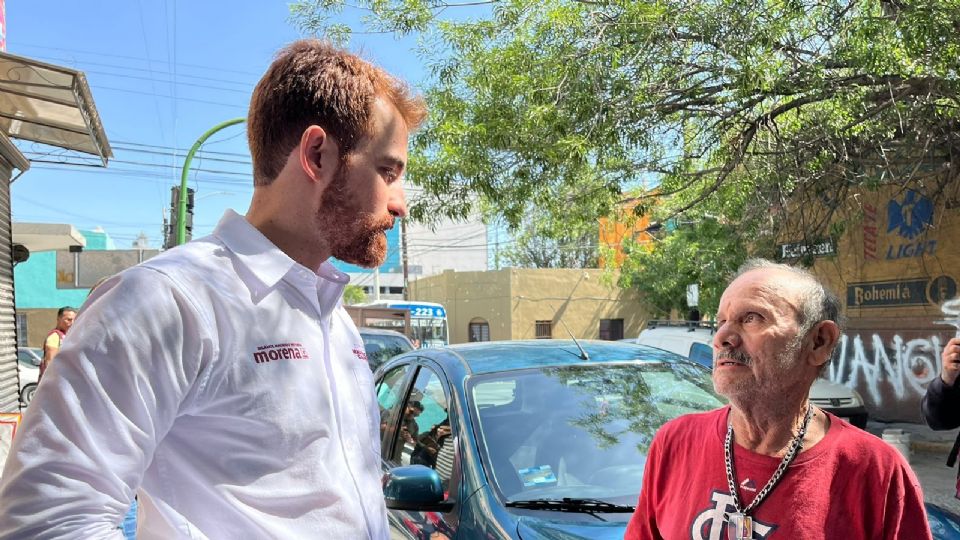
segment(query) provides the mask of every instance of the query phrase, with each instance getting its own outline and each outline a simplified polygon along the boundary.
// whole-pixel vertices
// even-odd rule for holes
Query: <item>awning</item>
[[[26,140],[97,156],[105,167],[112,153],[84,74],[77,70],[44,63],[11,54],[0,52],[0,129],[10,137]]]
[[[85,246],[86,242],[85,238],[71,224],[29,223],[13,222],[12,227],[12,243],[21,244],[28,248],[30,252],[58,250],[67,250],[72,246]]]

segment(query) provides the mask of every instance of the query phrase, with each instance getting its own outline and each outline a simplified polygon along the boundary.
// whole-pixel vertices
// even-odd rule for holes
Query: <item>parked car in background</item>
[[[370,327],[361,327],[359,330],[371,370],[375,370],[386,360],[392,357],[414,349],[412,342],[405,335],[393,330]]]
[[[393,539],[522,540],[622,540],[641,488],[647,450],[657,429],[667,421],[684,413],[708,410],[722,405],[724,399],[714,393],[709,370],[674,353],[635,344],[595,341],[538,340],[475,343],[412,351],[387,361],[374,374],[378,404],[381,411],[381,449],[385,478],[384,491]],[[936,540],[956,539],[960,518],[944,509],[927,505],[930,522]]]
[[[933,538],[940,540],[960,540],[960,518],[957,514],[935,504],[927,503],[925,506]]]
[[[19,393],[21,403],[25,406],[29,405],[36,391],[39,375],[39,368],[42,358],[42,350],[38,348],[18,347],[18,372],[20,388]]]
[[[649,321],[647,329],[643,330],[635,341],[639,344],[655,347],[682,355],[710,369],[713,364],[713,336],[715,329],[711,323],[691,321]],[[811,387],[809,398],[813,404],[842,418],[862,429],[866,427],[868,416],[862,397],[854,390],[823,378],[818,378]]]

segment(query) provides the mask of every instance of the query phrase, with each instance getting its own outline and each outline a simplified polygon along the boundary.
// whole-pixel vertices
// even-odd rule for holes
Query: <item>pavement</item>
[[[942,431],[934,431],[924,424],[902,423],[886,423],[870,421],[867,426],[867,431],[881,437],[884,430],[899,429],[910,436],[910,454],[908,460],[922,487],[926,501],[960,514],[960,500],[955,498],[957,477],[957,468],[947,468],[946,463],[947,456],[958,434],[958,430]]]

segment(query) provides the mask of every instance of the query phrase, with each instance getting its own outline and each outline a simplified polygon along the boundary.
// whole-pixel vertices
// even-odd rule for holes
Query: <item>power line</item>
[[[163,70],[159,70],[151,68],[143,68],[85,60],[81,60],[48,56],[44,56],[45,59],[61,62],[70,65],[87,73],[94,73],[94,71],[87,70],[83,66],[97,66],[106,68],[117,69],[128,71],[145,72],[165,76],[172,76],[171,72]],[[226,79],[178,73],[177,78],[185,78],[244,86],[248,92],[255,86],[253,83],[245,81],[237,81]],[[114,75],[113,73],[96,72],[101,74]],[[148,63],[153,63],[153,60],[147,60]],[[165,80],[157,82],[170,82]]]
[[[138,146],[148,148],[152,148],[169,150],[185,154],[188,149],[183,148],[160,145],[141,143],[117,140],[113,142],[116,144],[132,146]],[[197,155],[204,154],[222,155],[240,157],[249,157],[249,153],[228,152],[207,150],[202,149],[197,152]]]
[[[173,79],[169,80],[157,80],[147,77],[143,77],[134,75],[113,73],[94,70],[87,70],[82,70],[87,74],[95,74],[103,76],[107,76],[133,80],[139,80],[163,83],[191,87],[214,90],[238,93],[246,95],[250,95],[253,87],[251,84],[249,90],[243,89],[229,88],[212,85],[179,81]]]
[[[72,53],[88,54],[97,57],[109,57],[126,59],[141,62],[150,59],[141,57],[100,52],[71,48],[63,48],[25,43],[17,41],[8,42],[9,49],[14,49],[18,47],[26,47],[45,50],[54,50]],[[207,71],[220,71],[255,76],[259,78],[260,74],[253,72],[229,69],[225,68],[195,64],[174,62],[174,65],[185,67],[190,67],[200,69]],[[15,44],[16,47],[11,46]]]
[[[168,187],[174,184],[178,179],[176,175],[170,174],[151,173],[147,171],[132,169],[119,169],[115,168],[107,169],[88,167],[77,167],[70,172],[103,175],[122,176],[127,179],[136,179],[150,182]],[[215,178],[202,178],[203,183],[230,187],[246,194],[252,193],[253,189],[252,179],[250,182],[231,180],[219,180]],[[63,163],[57,162],[46,162],[58,166],[37,165],[31,169],[61,171],[66,170]],[[33,164],[39,162],[32,159]],[[153,179],[161,179],[165,181],[151,180]],[[250,190],[241,190],[245,187]]]
[[[217,105],[229,108],[240,109],[246,110],[246,105],[234,105],[226,103],[182,97],[177,97],[156,93],[152,93],[127,89],[105,86],[97,84],[95,88],[102,90],[109,90],[156,97],[167,99],[198,103],[212,105]]]
[[[122,151],[139,153],[172,157],[178,156],[178,154],[172,151],[165,151],[151,150],[143,148],[134,148],[115,145],[112,145],[112,149],[116,151]],[[212,157],[203,155],[198,151],[195,156],[205,161],[211,161],[238,164],[252,166],[252,161],[245,161]]]

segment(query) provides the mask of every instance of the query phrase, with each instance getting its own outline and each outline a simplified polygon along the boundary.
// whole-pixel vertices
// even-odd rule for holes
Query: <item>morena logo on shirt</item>
[[[253,360],[258,364],[272,361],[283,360],[292,360],[309,359],[310,357],[307,351],[301,343],[283,343],[279,344],[257,346],[257,351],[253,353]]]
[[[368,362],[368,357],[364,349],[355,347],[351,349],[353,353],[359,361]]]

